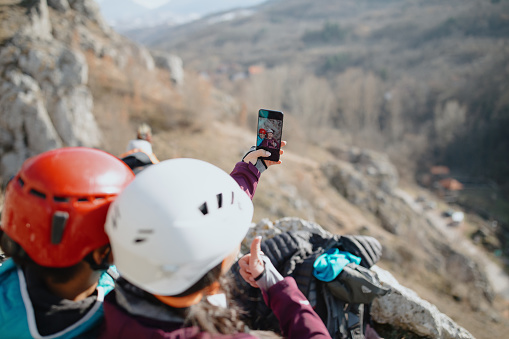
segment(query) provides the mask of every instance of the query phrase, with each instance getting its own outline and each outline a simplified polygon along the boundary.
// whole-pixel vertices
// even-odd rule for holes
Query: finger
[[[250,278],[251,278],[253,277],[249,274],[248,274],[243,270],[239,270],[239,273],[244,280],[249,283],[250,282]]]
[[[249,282],[251,281],[247,282],[253,287],[255,288],[259,288],[259,287],[256,282]]]
[[[247,255],[242,256],[238,261],[240,267],[244,267],[249,266],[249,264],[250,254],[245,254]]]
[[[287,142],[285,141],[281,141],[281,147],[282,147],[286,146]]]
[[[251,284],[251,286],[259,288],[258,287],[258,285],[256,281],[252,276],[251,278],[250,276],[249,281],[246,281]]]
[[[281,164],[282,162],[282,160],[280,160],[276,162],[274,161],[265,161],[267,166],[268,167],[274,165]]]
[[[242,272],[244,271],[245,272],[248,274],[251,274],[251,272],[249,268],[249,264],[247,263],[243,263],[245,264],[239,264],[240,268],[239,271]]]

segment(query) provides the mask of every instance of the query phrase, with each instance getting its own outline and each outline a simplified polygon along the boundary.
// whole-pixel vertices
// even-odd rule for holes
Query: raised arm
[[[265,161],[260,158],[270,155],[268,152],[262,149],[257,150],[254,145],[246,154],[241,161],[236,164],[233,170],[230,174],[232,178],[236,180],[239,185],[248,195],[252,200],[255,193],[256,189],[261,173],[265,171],[269,166],[281,164],[281,159],[277,162],[271,161]],[[286,145],[285,141],[281,142],[282,147]],[[284,152],[281,148],[280,152],[281,156]]]

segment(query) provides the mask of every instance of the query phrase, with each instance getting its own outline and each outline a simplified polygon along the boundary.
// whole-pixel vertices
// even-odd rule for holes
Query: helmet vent
[[[47,196],[43,193],[34,189],[31,189],[29,193],[43,199],[47,198],[45,197]]]
[[[60,243],[62,239],[64,230],[66,225],[66,223],[69,217],[69,213],[62,211],[56,211],[53,216],[52,220],[51,237],[51,243],[56,245]]]
[[[56,196],[53,198],[55,202],[60,202],[58,203],[67,202],[69,201],[69,198],[65,197],[58,197]]]
[[[138,229],[138,233],[143,234],[151,234],[155,231],[152,229],[140,229],[139,231]],[[137,244],[138,243],[141,243],[147,240],[147,238],[145,237],[138,237],[140,238],[137,238],[133,241]]]
[[[234,202],[234,192],[232,192],[232,193],[231,199],[232,197],[231,201],[232,206]]]
[[[80,202],[87,202],[89,201],[87,197],[80,197],[82,198],[78,198],[77,201]]]
[[[205,201],[199,208],[203,215],[207,215],[208,213],[207,203]]]
[[[18,177],[18,180],[17,180],[20,186],[23,187],[24,185],[24,181],[20,178],[22,177]]]
[[[218,208],[221,208],[222,207],[223,199],[222,193],[216,195],[218,204]]]

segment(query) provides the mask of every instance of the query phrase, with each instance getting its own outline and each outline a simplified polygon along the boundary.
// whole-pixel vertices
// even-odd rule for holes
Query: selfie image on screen
[[[279,158],[279,151],[281,143],[282,120],[273,119],[265,118],[260,117],[258,123],[257,149],[264,149],[271,152],[271,156],[267,159],[277,161]]]

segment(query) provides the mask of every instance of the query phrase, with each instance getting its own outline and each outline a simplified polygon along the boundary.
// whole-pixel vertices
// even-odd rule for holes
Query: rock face
[[[175,55],[162,52],[157,52],[153,51],[152,55],[154,59],[156,67],[163,69],[169,70],[171,76],[171,80],[174,84],[178,86],[182,86],[184,81],[184,75],[183,62],[181,58]]]
[[[380,281],[384,287],[390,287],[393,292],[374,300],[371,310],[372,319],[379,323],[386,324],[412,332],[420,336],[444,339],[475,339],[469,332],[457,324],[427,301],[422,299],[413,291],[403,286],[387,271],[375,265],[371,269],[378,274]],[[265,240],[287,231],[308,231],[325,237],[332,236],[318,224],[297,218],[283,218],[273,223],[269,220],[265,219],[252,226],[242,244],[242,253],[248,253],[251,241],[260,234]]]
[[[362,210],[372,215],[385,230],[395,236],[392,243],[384,242],[384,238],[380,240],[385,249],[384,258],[400,267],[409,274],[418,274],[413,268],[419,266],[440,276],[441,285],[435,287],[459,300],[466,301],[472,309],[481,309],[488,313],[495,295],[482,265],[476,257],[472,257],[454,238],[449,238],[446,229],[440,227],[440,218],[427,218],[420,210],[415,210],[408,198],[397,187],[398,178],[397,171],[384,155],[357,149],[337,149],[331,150],[339,160],[322,165],[322,171],[339,193]]]
[[[0,51],[0,61],[2,84],[0,91],[0,126],[2,133],[0,148],[1,163],[0,171],[3,178],[13,175],[25,158],[50,149],[63,146],[100,146],[100,133],[92,113],[93,105],[92,97],[86,85],[88,78],[88,68],[85,57],[80,49],[69,46],[53,38],[49,10],[46,1],[34,1],[27,11],[23,26]],[[57,4],[61,10],[65,10],[64,1]]]
[[[473,339],[474,337],[466,330],[458,325],[446,315],[440,312],[437,307],[422,299],[413,291],[403,286],[387,271],[375,266],[371,267],[377,274],[384,288],[388,286],[393,290],[390,294],[383,296],[374,300],[371,310],[372,318],[379,323],[389,324],[412,332],[425,337],[445,339]]]
[[[388,197],[397,186],[398,182],[398,174],[396,169],[385,155],[372,151],[354,148],[335,148],[330,150],[339,160],[333,163],[327,163],[322,166],[322,170],[336,189],[352,203],[372,213],[378,214],[381,219],[388,219],[381,224],[391,233],[398,234],[406,221],[404,220],[395,220],[394,216],[382,215],[386,209],[382,205],[389,203]]]
[[[149,72],[155,68],[154,60],[148,50],[132,43],[114,32],[100,15],[98,4],[93,0],[34,0],[1,4],[8,9],[0,14],[2,29],[0,39],[0,179],[5,180],[14,174],[26,158],[47,150],[64,146],[78,146],[101,147],[102,138],[94,113],[94,101],[88,85],[89,76],[87,58],[103,58],[108,57],[121,69],[134,62]],[[177,81],[182,81],[182,75],[175,71]]]

